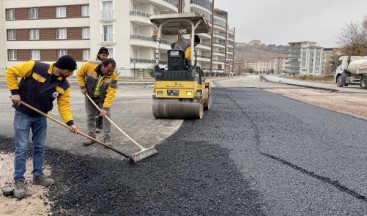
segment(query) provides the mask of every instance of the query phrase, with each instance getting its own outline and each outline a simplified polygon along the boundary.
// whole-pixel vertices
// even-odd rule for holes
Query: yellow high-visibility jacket
[[[81,89],[86,89],[89,96],[93,97],[94,93],[98,80],[101,75],[96,71],[100,69],[99,68],[100,64],[96,64],[96,62],[89,62],[89,61],[85,63],[78,69],[77,74],[78,83]],[[99,97],[102,102],[102,109],[109,110],[113,103],[116,94],[118,82],[118,76],[116,72],[112,72],[114,73],[110,76],[105,76],[99,86],[100,93]]]
[[[42,89],[45,84],[50,86],[50,81],[52,74],[53,65],[42,63],[38,63],[38,65],[42,65],[43,71],[35,71],[33,70],[36,63],[33,59],[24,63],[9,67],[5,72],[5,76],[7,84],[8,89],[11,91],[12,95],[20,94],[23,100],[26,102],[32,102],[31,106],[32,105],[47,113],[52,107],[52,101],[44,100],[46,101],[35,101],[34,97],[37,91],[34,90],[33,93],[29,92],[26,94],[21,94],[23,92],[32,91],[32,89],[21,89],[24,88],[28,88],[29,83],[20,87],[18,82],[18,78],[31,78],[30,82],[33,82],[32,86],[33,85],[39,86]],[[70,107],[70,86],[66,80],[63,81],[63,77],[58,77],[57,79],[63,86],[52,86],[53,91],[58,93],[53,96],[57,98],[58,109],[60,114],[64,121],[66,123],[70,126],[74,124],[73,122],[73,118]],[[30,111],[26,109],[19,107],[14,107],[17,108],[21,111]],[[33,98],[26,98],[31,97]]]

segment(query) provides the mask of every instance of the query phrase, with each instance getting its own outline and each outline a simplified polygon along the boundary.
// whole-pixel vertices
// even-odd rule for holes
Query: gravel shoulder
[[[265,89],[265,90],[291,98],[297,100],[320,107],[337,112],[357,117],[363,119],[367,119],[367,108],[366,110],[367,102],[367,93],[361,93],[339,92],[334,92],[323,90],[312,89],[302,88],[297,89]]]

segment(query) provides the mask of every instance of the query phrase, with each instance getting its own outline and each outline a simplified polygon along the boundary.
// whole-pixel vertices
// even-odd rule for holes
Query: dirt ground
[[[311,104],[324,108],[353,116],[364,119],[367,119],[367,93],[349,93],[333,92],[311,89],[291,89],[287,88],[283,89],[276,89],[265,89],[268,91]],[[30,159],[27,163],[27,170],[26,177],[28,192],[27,197],[21,200],[16,200],[18,199],[3,196],[1,192],[0,199],[0,215],[8,215],[12,216],[19,215],[29,216],[36,215],[46,215],[50,214],[49,210],[52,203],[47,199],[48,190],[40,186],[32,186],[31,176],[29,172],[32,166]],[[0,152],[0,169],[1,173],[0,178],[0,188],[12,184],[13,162],[13,155]],[[45,174],[47,175],[51,173],[50,167],[45,167]]]
[[[46,196],[48,192],[47,188],[40,186],[36,185],[32,185],[32,177],[30,172],[32,169],[32,161],[27,159],[27,171],[25,176],[26,180],[27,192],[27,196],[21,200],[17,200],[16,198],[5,197],[1,192],[0,199],[0,216],[15,216],[22,215],[26,216],[41,215],[48,215],[49,213],[51,203]],[[13,167],[13,154],[6,154],[0,151],[0,169],[1,173],[0,178],[0,185],[2,189],[5,186],[12,186],[13,178],[12,179]],[[50,167],[45,166],[44,172],[46,175],[50,175]]]
[[[301,89],[266,89],[267,91],[282,95],[293,99],[301,101],[321,107],[327,109],[353,116],[367,120],[367,93],[336,92],[332,92],[323,90],[307,89],[299,88]]]

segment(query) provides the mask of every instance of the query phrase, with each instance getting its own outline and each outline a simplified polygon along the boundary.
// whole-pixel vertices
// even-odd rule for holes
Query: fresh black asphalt
[[[365,121],[322,109],[254,88],[215,88],[213,92],[213,107],[201,120],[186,120],[179,130],[157,147],[158,154],[134,165],[128,161],[94,155],[82,156],[54,148],[48,148],[46,154],[46,163],[51,166],[53,176],[57,183],[50,188],[49,199],[54,202],[51,210],[53,215],[360,215],[367,210],[366,201],[358,183],[364,175],[346,165],[345,162],[352,162],[354,167],[364,167],[363,162],[355,162],[358,158],[351,146],[349,155],[343,155],[347,146],[340,142],[341,137],[351,138],[339,123],[345,121],[345,127],[354,128],[357,135],[366,129]],[[0,146],[0,150],[12,151],[12,143],[10,139]],[[359,137],[348,145],[355,145],[363,139]],[[355,148],[363,148],[363,144]]]

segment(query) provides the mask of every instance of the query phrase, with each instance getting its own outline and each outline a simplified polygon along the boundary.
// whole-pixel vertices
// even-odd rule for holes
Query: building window
[[[30,56],[31,60],[40,60],[40,50],[30,50]]]
[[[82,50],[82,60],[84,60],[85,61],[90,59],[90,50],[88,49],[84,49],[86,50]]]
[[[113,48],[108,48],[109,56],[107,57],[111,58],[114,58],[114,52]]]
[[[11,20],[15,20],[15,9],[7,9],[6,12],[6,19],[7,21]]]
[[[57,50],[57,59],[65,55],[68,55],[68,51],[63,49],[64,50]]]
[[[67,39],[67,29],[65,28],[59,28],[61,29],[56,29],[56,39]]]
[[[65,18],[66,16],[66,7],[64,6],[59,6],[61,7],[56,7],[56,17],[59,18]]]
[[[39,40],[39,29],[29,29],[29,40]]]
[[[113,26],[111,25],[103,25],[102,28],[102,32],[103,32],[102,36],[103,42],[113,42]]]
[[[38,19],[38,8],[29,8],[28,11],[28,19]]]
[[[82,30],[82,39],[90,39],[90,28],[88,27],[83,27]]]
[[[16,40],[16,30],[12,29],[8,30],[7,31],[7,40]]]
[[[89,17],[89,5],[82,5],[81,8],[81,16],[84,17]]]
[[[8,57],[9,61],[12,60],[17,60],[17,50],[8,50]]]
[[[102,19],[113,19],[113,2],[111,1],[103,1],[102,4]]]

